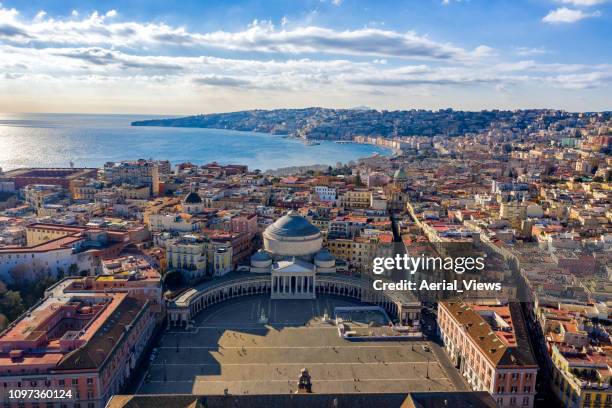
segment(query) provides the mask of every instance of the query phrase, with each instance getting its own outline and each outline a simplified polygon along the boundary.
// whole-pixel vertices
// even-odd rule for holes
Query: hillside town
[[[436,111],[417,109],[402,111],[376,110],[368,108],[352,109],[307,108],[299,109],[254,110],[225,113],[206,114],[179,118],[143,120],[132,122],[132,126],[195,127],[205,128],[228,129],[287,135],[307,139],[349,141],[358,136],[364,136],[390,138],[407,135],[420,136],[465,136],[491,131],[503,131],[508,134],[517,134],[523,132],[531,132],[551,127],[555,130],[576,129],[588,117],[583,114],[547,109],[516,110],[464,111],[449,109],[441,109]],[[603,114],[605,119],[611,117],[608,112]]]
[[[227,298],[267,293],[274,299],[314,299],[318,293],[357,297],[391,316],[374,330],[351,322],[337,326],[344,339],[353,336],[401,336],[408,351],[411,337],[439,342],[441,351],[434,360],[449,362],[444,375],[452,385],[428,390],[451,393],[462,389],[483,406],[518,407],[548,406],[552,401],[564,407],[612,407],[612,115],[608,113],[571,113],[545,110],[467,113],[449,111],[400,113],[368,111],[341,112],[320,109],[290,123],[282,112],[254,113],[278,123],[274,126],[234,125],[236,129],[291,133],[304,138],[346,140],[383,146],[395,152],[290,174],[265,173],[237,163],[171,163],[161,158],[106,163],[102,168],[22,168],[0,172],[0,377],[6,389],[54,389],[72,393],[71,401],[47,402],[45,406],[104,407],[117,394],[133,394],[148,381],[141,368],[154,360],[160,334],[199,331],[194,316]],[[373,294],[362,284],[372,277],[373,258],[397,254],[420,255],[428,244],[468,243],[487,255],[494,267],[488,272],[504,285],[501,295],[485,301],[465,297],[432,299],[411,294]],[[297,393],[311,386],[315,393],[322,374],[304,364],[309,371],[302,372]],[[250,312],[262,325],[273,318],[261,305]],[[165,386],[168,372],[147,371],[160,382],[150,388]],[[4,406],[40,406],[9,398],[5,390]],[[179,356],[179,338],[161,350]],[[426,373],[429,380],[430,360],[427,356]],[[326,310],[322,322],[334,310]],[[292,380],[301,373],[288,373]]]

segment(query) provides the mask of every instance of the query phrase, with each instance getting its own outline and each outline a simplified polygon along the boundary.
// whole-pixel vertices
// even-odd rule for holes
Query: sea
[[[23,167],[77,167],[101,167],[107,162],[144,158],[170,160],[172,164],[187,162],[202,164],[213,162],[221,164],[246,164],[251,169],[269,170],[297,166],[305,166],[318,164],[335,165],[339,162],[344,163],[375,154],[391,154],[389,150],[375,146],[360,144],[338,144],[331,141],[322,141],[317,145],[307,145],[301,140],[263,133],[215,129],[155,127],[131,127],[130,122],[138,120],[168,117],[161,115],[52,114],[26,114],[0,113],[0,168],[7,170]]]

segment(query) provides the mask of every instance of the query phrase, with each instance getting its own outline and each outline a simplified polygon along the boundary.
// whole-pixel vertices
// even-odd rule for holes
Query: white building
[[[325,202],[335,202],[336,200],[336,189],[328,186],[315,186],[314,191],[319,200]]]

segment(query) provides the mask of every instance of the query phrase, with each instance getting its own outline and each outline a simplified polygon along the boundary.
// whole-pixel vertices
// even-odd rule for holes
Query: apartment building
[[[538,368],[529,343],[526,326],[518,303],[487,305],[470,304],[462,302],[440,302],[438,309],[438,329],[447,353],[473,390],[489,392],[500,407],[532,407],[534,403],[536,379]]]
[[[6,408],[32,408],[42,406],[69,406],[79,408],[103,408],[111,396],[120,392],[131,376],[153,331],[155,324],[155,315],[149,306],[149,302],[131,297],[126,293],[83,293],[46,297],[14,322],[0,336],[0,382],[4,383],[0,390],[0,395]],[[21,389],[57,390],[71,397],[64,400],[55,399],[40,399],[33,401],[9,399],[8,391]]]
[[[360,208],[365,209],[370,207],[372,192],[367,189],[356,189],[352,190],[348,190],[338,196],[338,206],[342,208],[349,209],[358,209]]]

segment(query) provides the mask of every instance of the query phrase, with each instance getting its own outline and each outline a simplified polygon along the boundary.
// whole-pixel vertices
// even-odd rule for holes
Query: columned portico
[[[316,297],[314,287],[315,289],[315,276],[311,276],[287,273],[282,275],[272,276],[272,284],[271,299],[313,299]]]
[[[271,278],[271,299],[316,299],[315,289],[316,283],[316,267],[312,264],[298,259],[294,259],[290,261],[280,261],[272,265]]]

